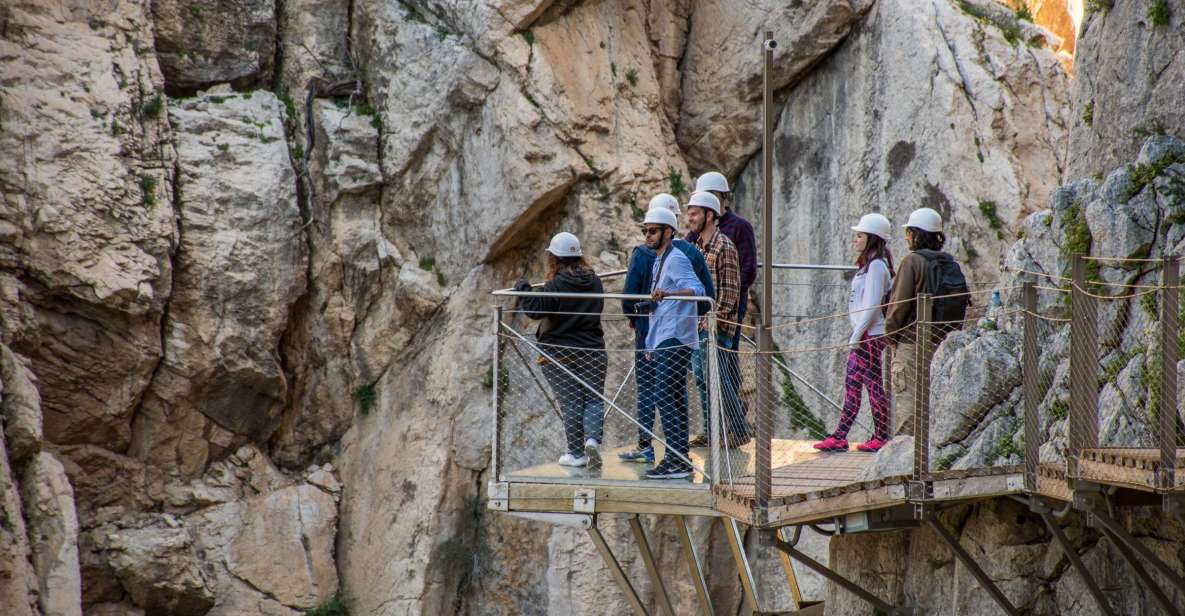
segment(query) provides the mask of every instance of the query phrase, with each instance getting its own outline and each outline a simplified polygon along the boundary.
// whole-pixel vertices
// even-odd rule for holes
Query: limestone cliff
[[[560,228],[578,233],[599,268],[624,267],[641,209],[655,191],[683,192],[703,170],[722,168],[738,185],[737,208],[751,217],[757,204],[761,31],[771,29],[782,44],[772,74],[779,108],[775,157],[777,259],[843,263],[846,243],[835,241],[863,211],[880,210],[896,221],[924,202],[951,219],[952,246],[979,280],[994,280],[999,262],[1026,251],[1044,263],[1031,214],[1058,202],[1058,186],[1135,160],[1148,131],[1181,135],[1181,0],[1167,1],[1167,25],[1126,1],[1085,15],[1072,79],[1065,70],[1075,2],[1027,1],[1042,29],[987,0],[821,0],[806,2],[683,0],[99,0],[11,0],[0,8],[0,602],[11,614],[296,614],[342,597],[355,614],[618,613],[626,608],[581,535],[489,515],[482,501],[489,463],[489,291],[539,267],[537,253]],[[720,572],[709,581],[718,605],[741,611],[738,581]],[[711,563],[730,559],[718,526],[693,528]],[[650,527],[662,566],[680,566],[671,528]],[[804,367],[834,391],[836,365]],[[681,610],[690,611],[693,593],[679,581],[672,589]],[[949,588],[925,585],[916,595],[949,598]],[[804,588],[818,600],[829,592],[814,578]],[[1098,195],[1100,222],[1118,205]],[[781,564],[769,557],[758,572],[772,578]],[[610,524],[610,541],[626,536],[625,524]],[[811,551],[825,557],[827,540],[813,539]],[[802,346],[833,339],[824,329]],[[832,559],[851,558],[837,540]],[[838,292],[817,301],[843,306]]]

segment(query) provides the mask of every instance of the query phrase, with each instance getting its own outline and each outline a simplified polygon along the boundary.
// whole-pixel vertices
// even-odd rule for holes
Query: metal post
[[[703,616],[714,616],[714,612],[710,597],[710,593],[702,567],[688,528],[685,516],[677,515],[674,516],[677,532],[693,583]]]
[[[1179,317],[1178,312],[1180,279],[1178,257],[1166,257],[1163,264],[1161,298],[1161,340],[1162,362],[1161,366],[1159,420],[1160,418],[1160,452],[1159,487],[1165,490],[1173,489],[1175,482],[1176,451],[1177,379]]]
[[[753,613],[760,611],[756,588],[756,582],[749,564],[744,546],[744,536],[737,521],[730,517],[725,517],[722,521],[740,578],[745,599]]]
[[[629,517],[630,527],[643,559],[644,565],[650,577],[657,601],[662,612],[668,616],[676,616],[651,550],[639,518],[636,514]]]
[[[987,592],[1004,612],[1010,616],[1018,616],[1020,613],[999,589],[991,578],[982,570],[971,556],[939,521],[933,518],[928,518],[926,523],[933,528],[943,541],[955,554],[960,561],[976,579],[981,587]]]
[[[755,473],[755,518],[758,523],[765,523],[772,491],[772,462],[771,447],[773,428],[773,407],[774,403],[772,357],[772,299],[773,227],[772,191],[773,153],[773,106],[771,72],[773,50],[776,46],[772,31],[765,31],[763,45],[763,109],[762,190],[763,207],[761,252],[762,258],[762,286],[761,325],[758,333],[757,390],[758,408],[756,414]]]
[[[636,614],[647,616],[648,614],[637,593],[629,581],[620,565],[595,523],[587,532],[604,561],[611,574]]]
[[[914,416],[913,420],[914,448],[914,458],[913,481],[917,482],[926,481],[930,470],[929,461],[929,411],[930,389],[930,365],[932,334],[932,297],[928,294],[920,294],[917,299],[917,310],[915,352],[916,381],[914,388]]]
[[[1095,300],[1086,293],[1086,261],[1082,255],[1075,255],[1073,263],[1073,286],[1071,292],[1070,406],[1069,437],[1067,455],[1067,477],[1080,478],[1078,465],[1084,449],[1096,448],[1098,444],[1098,384],[1097,305]]]
[[[493,421],[491,459],[491,466],[492,474],[496,481],[504,481],[502,475],[500,450],[502,431],[501,381],[502,361],[504,346],[504,339],[501,332],[501,326],[503,318],[503,309],[500,305],[494,307],[494,329],[495,341],[492,368],[492,397]]]
[[[1038,412],[1040,391],[1038,375],[1036,304],[1037,298],[1035,284],[1027,281],[1023,286],[1023,304],[1024,308],[1022,354],[1022,382],[1024,402],[1024,436],[1025,442],[1024,459],[1025,465],[1024,486],[1026,491],[1034,493],[1037,489],[1037,476],[1039,461],[1039,419]]]
[[[708,322],[707,362],[708,366],[709,408],[703,415],[708,418],[709,425],[707,430],[710,442],[710,450],[711,485],[721,484],[720,460],[723,449],[722,439],[724,418],[720,387],[721,369],[719,358],[719,348],[716,334],[718,323],[716,311],[712,310],[707,316]]]

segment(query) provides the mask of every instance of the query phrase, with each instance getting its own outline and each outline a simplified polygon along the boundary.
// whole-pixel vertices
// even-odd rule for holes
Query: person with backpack
[[[876,452],[887,443],[890,437],[888,400],[883,387],[882,358],[885,347],[885,321],[882,308],[893,277],[892,256],[887,243],[891,233],[891,224],[883,215],[874,213],[863,216],[857,225],[851,228],[855,233],[853,246],[857,254],[856,263],[858,270],[852,281],[848,307],[852,331],[849,341],[850,347],[846,371],[844,404],[836,431],[812,447],[825,451],[846,451],[848,447],[847,435],[860,409],[863,389],[867,389],[874,425],[873,438],[856,446],[859,451]]]
[[[931,352],[949,331],[960,328],[969,303],[966,281],[961,269],[950,254],[941,251],[946,241],[941,215],[931,208],[921,208],[912,212],[904,227],[907,246],[911,252],[902,260],[890,294],[885,326],[893,356],[890,371],[895,408],[894,415],[894,435],[912,435],[917,385],[916,336],[917,296],[924,293],[933,296],[931,321],[944,324],[933,327],[929,342]]]
[[[574,467],[597,466],[600,460],[598,450],[603,429],[604,404],[602,399],[607,369],[607,357],[601,320],[603,287],[600,279],[584,258],[579,239],[571,233],[561,232],[553,237],[548,247],[548,271],[542,291],[546,293],[588,293],[588,298],[564,298],[541,295],[521,298],[520,305],[527,317],[541,322],[536,335],[542,354],[539,360],[544,377],[557,397],[563,416],[566,451],[558,461],[559,465]],[[532,291],[531,283],[520,279],[515,286],[516,291]]]

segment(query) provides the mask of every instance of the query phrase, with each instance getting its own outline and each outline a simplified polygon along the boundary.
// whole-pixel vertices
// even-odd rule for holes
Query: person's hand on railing
[[[526,291],[531,291],[532,287],[531,283],[524,278],[519,278],[516,282],[514,286],[514,290],[519,292]]]
[[[652,300],[656,302],[661,301],[671,293],[664,290],[665,289],[656,288],[651,295]]]

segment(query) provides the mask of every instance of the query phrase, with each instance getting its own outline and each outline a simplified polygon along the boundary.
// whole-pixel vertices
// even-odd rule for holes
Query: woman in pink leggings
[[[892,257],[887,244],[892,226],[884,216],[875,213],[863,216],[857,226],[851,227],[855,232],[854,245],[858,270],[853,280],[848,307],[852,332],[849,343],[852,347],[847,362],[844,404],[838,427],[831,435],[813,446],[817,449],[827,451],[848,450],[847,434],[860,409],[863,389],[867,389],[874,425],[873,438],[856,446],[859,451],[874,452],[882,448],[889,438],[889,408],[882,377],[882,357],[885,344],[885,322],[882,308],[893,277]]]

